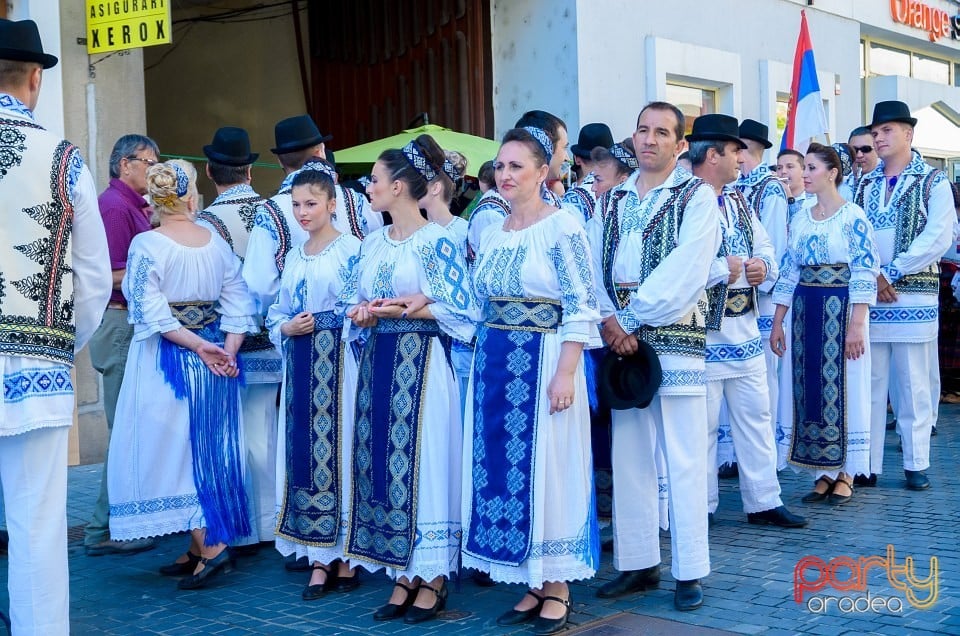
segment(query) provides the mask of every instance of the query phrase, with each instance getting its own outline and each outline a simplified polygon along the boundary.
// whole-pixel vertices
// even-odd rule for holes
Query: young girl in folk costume
[[[458,567],[460,528],[461,423],[459,390],[449,359],[449,340],[471,341],[477,316],[462,253],[447,231],[422,217],[417,202],[426,195],[428,183],[436,178],[436,171],[427,157],[428,146],[416,139],[401,150],[386,150],[375,163],[368,191],[373,209],[390,212],[393,224],[366,237],[361,250],[352,309],[347,314],[355,326],[368,330],[359,363],[353,463],[353,496],[345,557],[358,560],[371,570],[384,566],[396,582],[390,601],[374,613],[375,620],[403,618],[409,624],[431,619],[444,607],[447,594],[446,577]]]
[[[255,308],[240,273],[240,261],[221,237],[194,223],[197,197],[195,169],[184,161],[174,160],[149,168],[146,181],[160,227],[136,236],[131,244],[122,289],[129,303],[129,319],[135,329],[118,402],[116,426],[111,439],[108,470],[111,536],[119,541],[191,530],[189,551],[160,570],[163,575],[189,575],[178,583],[181,590],[203,587],[213,576],[233,565],[228,543],[251,533],[248,506],[243,485],[243,452],[237,354],[245,333],[256,333]]]
[[[360,251],[360,240],[349,234],[341,234],[331,225],[336,205],[334,181],[322,171],[304,170],[292,182],[293,216],[310,237],[304,244],[294,247],[287,256],[276,303],[270,307],[266,322],[272,340],[284,358],[283,412],[284,422],[278,442],[278,457],[285,458],[278,469],[278,483],[283,484],[275,547],[283,554],[307,558],[312,564],[311,579],[302,594],[304,600],[317,600],[330,591],[350,592],[360,584],[356,573],[343,558],[345,526],[349,515],[351,484],[350,476],[357,364],[353,349],[342,341],[343,309],[338,300],[349,281]]]

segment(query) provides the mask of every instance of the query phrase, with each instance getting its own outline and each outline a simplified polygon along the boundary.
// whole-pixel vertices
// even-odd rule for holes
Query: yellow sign
[[[101,53],[171,43],[171,11],[169,0],[87,0],[87,54]]]

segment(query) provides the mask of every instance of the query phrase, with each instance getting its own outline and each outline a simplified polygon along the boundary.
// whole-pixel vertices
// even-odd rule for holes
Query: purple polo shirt
[[[98,198],[99,206],[106,232],[112,270],[125,269],[129,247],[135,235],[152,229],[150,222],[151,211],[148,202],[120,179],[112,178],[108,186]],[[126,304],[126,300],[120,290],[113,290],[109,301]]]

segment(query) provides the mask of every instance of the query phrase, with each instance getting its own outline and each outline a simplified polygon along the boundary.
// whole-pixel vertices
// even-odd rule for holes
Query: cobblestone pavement
[[[846,506],[804,505],[799,500],[811,487],[811,478],[788,471],[781,473],[784,502],[794,511],[807,516],[811,525],[799,531],[747,525],[735,481],[721,481],[721,506],[710,535],[713,572],[704,580],[705,604],[699,611],[679,613],[672,606],[674,584],[666,567],[660,590],[616,600],[596,599],[594,589],[616,575],[607,552],[597,578],[572,585],[574,608],[569,633],[611,636],[630,634],[864,634],[960,634],[960,544],[957,531],[960,509],[960,406],[943,406],[938,434],[932,443],[931,491],[917,493],[905,491],[895,432],[887,432],[886,469],[876,488],[858,488],[853,501]],[[155,568],[173,560],[186,546],[185,534],[163,538],[155,550],[131,556],[86,557],[82,545],[82,529],[96,496],[101,465],[70,468],[68,510],[70,527],[71,622],[74,634],[248,635],[253,634],[523,634],[528,628],[498,628],[494,619],[523,593],[518,586],[477,587],[468,577],[451,594],[443,618],[420,626],[373,622],[371,612],[389,596],[390,584],[382,575],[365,575],[362,587],[350,594],[333,594],[309,604],[299,599],[307,574],[284,572],[281,556],[271,548],[239,561],[238,569],[220,578],[211,588],[198,591],[178,591],[175,580],[158,576]],[[895,565],[902,567],[907,557],[913,557],[914,579],[927,579],[933,556],[939,566],[936,591],[917,589],[914,601],[921,603],[935,594],[935,602],[927,609],[917,609],[908,600],[908,592],[892,585],[882,565],[871,568],[867,575],[868,591],[841,591],[830,586],[805,594],[803,604],[794,600],[794,569],[801,557],[816,556],[827,562],[838,557],[887,557],[888,545],[895,551]],[[0,608],[6,608],[6,566],[0,566]],[[835,579],[849,581],[851,568],[840,567]],[[669,563],[669,537],[661,537],[665,563]],[[803,570],[809,581],[818,579],[817,569]],[[904,581],[902,570],[894,579]]]

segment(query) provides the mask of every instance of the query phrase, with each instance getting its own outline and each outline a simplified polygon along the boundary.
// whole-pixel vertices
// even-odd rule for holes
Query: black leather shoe
[[[520,624],[531,620],[538,616],[542,608],[545,599],[531,590],[527,590],[526,594],[536,599],[537,601],[536,605],[529,609],[525,610],[521,610],[511,609],[499,616],[496,621],[498,625],[505,626]]]
[[[738,478],[739,474],[738,465],[735,461],[731,463],[726,463],[719,467],[718,472],[718,479],[731,479]]]
[[[623,572],[615,579],[601,586],[595,594],[600,598],[616,598],[628,594],[639,592],[658,587],[660,580],[660,564],[647,568]]]
[[[814,503],[826,500],[829,498],[835,484],[835,481],[825,476],[822,476],[816,480],[814,489],[800,499],[804,503]],[[822,492],[818,492],[817,489],[822,481],[825,485],[825,490]]]
[[[178,585],[179,589],[186,590],[190,590],[203,588],[215,577],[222,573],[229,573],[235,566],[235,560],[230,551],[229,547],[225,547],[217,556],[209,559],[201,557],[200,562],[205,566],[200,572],[192,575],[179,581]]]
[[[285,570],[291,572],[298,572],[309,571],[312,569],[309,561],[307,557],[303,557],[297,559],[285,561],[284,566]]]
[[[565,612],[562,617],[553,619],[539,616],[533,626],[532,633],[541,636],[547,636],[561,631],[567,624],[571,611],[571,599],[565,599],[554,596],[545,596],[543,602],[554,602],[562,604],[565,608]]]
[[[403,588],[406,592],[405,600],[400,604],[395,604],[389,603],[377,609],[373,615],[374,620],[381,621],[393,620],[404,616],[415,601],[417,588],[405,585],[399,582],[395,582],[395,586]]]
[[[782,505],[776,508],[754,513],[748,513],[748,523],[758,525],[773,525],[785,528],[799,528],[807,526],[807,520],[803,517],[792,513],[784,506]]]
[[[186,554],[188,561],[181,563],[176,562],[159,567],[159,573],[164,576],[182,576],[191,575],[202,558],[188,550]]]
[[[302,593],[302,599],[306,601],[316,600],[321,598],[337,585],[338,578],[335,569],[335,565],[332,567],[319,564],[314,564],[311,569],[324,571],[326,575],[324,582],[319,584],[308,584],[304,589]]]
[[[906,478],[906,488],[909,490],[914,490],[916,491],[930,489],[931,483],[923,471],[918,471],[904,470]]]
[[[861,474],[854,477],[854,486],[871,487],[875,487],[877,483],[877,475],[872,472],[869,476]]]
[[[439,590],[424,582],[419,585],[417,589],[427,589],[432,591],[435,596],[434,604],[428,608],[422,608],[414,605],[409,608],[404,617],[404,624],[418,624],[435,618],[440,611],[445,608],[448,592],[445,579],[441,585]]]
[[[849,503],[853,498],[854,491],[853,486],[853,481],[839,476],[835,483],[832,491],[828,498],[828,503],[835,505],[841,505]],[[838,489],[843,483],[850,491],[849,495],[839,494]]]
[[[679,611],[689,611],[697,609],[701,607],[703,603],[703,593],[702,586],[699,579],[687,581],[677,581],[674,600],[675,608]]]

